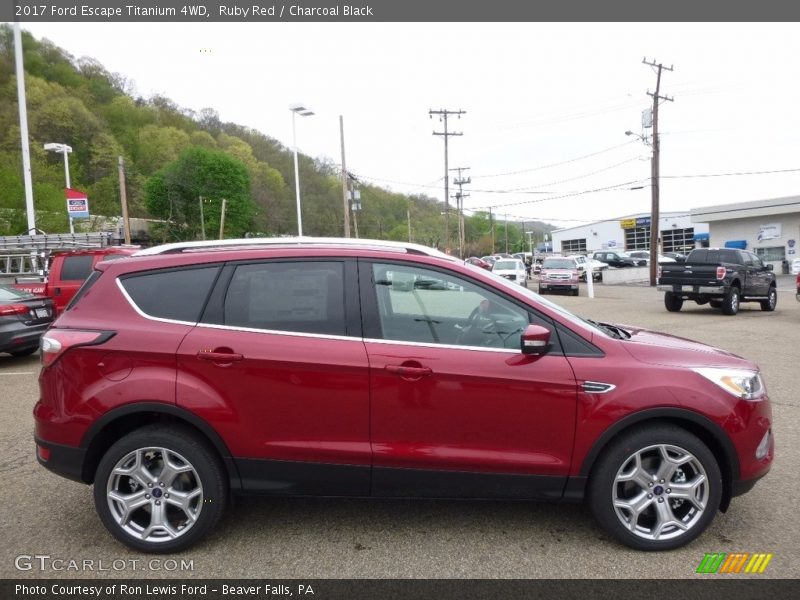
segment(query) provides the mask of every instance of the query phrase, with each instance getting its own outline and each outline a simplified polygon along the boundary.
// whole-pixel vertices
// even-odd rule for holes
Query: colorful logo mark
[[[695,572],[699,573],[763,573],[774,555],[770,553],[706,553]]]

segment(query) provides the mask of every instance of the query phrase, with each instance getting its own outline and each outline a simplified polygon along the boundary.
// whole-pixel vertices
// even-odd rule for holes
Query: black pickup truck
[[[774,311],[777,302],[776,281],[771,265],[765,265],[759,257],[749,251],[727,248],[705,248],[692,250],[685,263],[663,263],[659,265],[660,271],[657,290],[665,292],[664,302],[667,311],[679,312],[685,300],[692,300],[701,305],[708,303],[713,308],[721,308],[724,314],[733,315],[738,312],[740,303],[752,301],[759,302],[763,311]]]

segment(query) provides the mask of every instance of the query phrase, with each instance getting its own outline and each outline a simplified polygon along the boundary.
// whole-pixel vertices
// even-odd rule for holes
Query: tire
[[[728,315],[736,315],[739,309],[739,305],[740,295],[739,288],[735,287],[731,287],[723,299],[721,307],[723,314]]]
[[[572,292],[573,297],[574,296],[579,296],[579,292],[580,293],[578,289],[574,290]]]
[[[680,427],[664,424],[636,428],[624,433],[606,448],[596,462],[589,481],[588,492],[591,510],[599,523],[608,533],[627,546],[640,550],[654,551],[678,548],[697,538],[710,524],[719,508],[722,490],[722,479],[719,466],[713,454],[701,440]]]
[[[9,355],[10,354],[15,357],[21,357],[28,356],[34,353],[38,350],[38,345],[33,347],[21,350],[9,351]]]
[[[664,298],[664,303],[667,311],[672,312],[678,312],[681,310],[683,303],[683,299],[679,296],[675,295],[674,293],[666,292]]]
[[[715,300],[713,299],[709,301],[710,308],[711,307],[715,309],[718,309],[722,307],[723,301],[721,300]]]
[[[94,490],[95,505],[102,522],[112,535],[124,544],[138,551],[154,553],[171,553],[187,549],[214,528],[224,510],[228,494],[227,476],[217,454],[207,443],[189,430],[181,427],[161,425],[149,425],[128,434],[114,444],[103,456],[96,471]],[[165,455],[170,467],[180,470],[167,481],[159,481],[165,470]],[[154,522],[153,512],[160,510],[165,526]],[[121,474],[120,469],[138,473],[138,477]],[[119,499],[128,495],[127,502],[136,504],[129,508]],[[177,494],[183,495],[183,508],[178,508]]]
[[[539,295],[544,295],[546,293],[540,285],[538,288],[538,291]]]
[[[771,286],[769,289],[768,296],[767,300],[760,301],[761,309],[763,311],[771,312],[774,311],[777,304],[777,292],[775,286]]]

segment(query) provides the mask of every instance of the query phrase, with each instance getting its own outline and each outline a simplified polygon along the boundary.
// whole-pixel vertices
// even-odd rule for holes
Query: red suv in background
[[[101,263],[43,339],[40,398],[34,409],[38,462],[60,475],[94,485],[95,506],[106,528],[123,543],[142,551],[172,552],[189,546],[215,526],[231,494],[587,500],[600,524],[624,544],[647,551],[679,547],[698,536],[734,496],[750,489],[770,468],[774,451],[771,408],[756,364],[709,346],[645,330],[583,320],[522,287],[429,248],[392,242],[275,239],[175,244],[145,250],[126,260]]]

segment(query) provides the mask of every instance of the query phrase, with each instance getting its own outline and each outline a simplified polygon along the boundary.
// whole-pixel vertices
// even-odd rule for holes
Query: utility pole
[[[199,195],[200,222],[201,220],[201,238],[204,242],[206,239],[206,233],[204,219],[203,197]]]
[[[455,115],[460,119],[461,114],[467,114],[464,110],[453,111],[446,109],[441,109],[437,110],[429,109],[429,116],[432,120],[434,114],[439,115],[440,120],[444,125],[444,132],[438,132],[434,131],[432,135],[439,135],[444,137],[444,159],[445,163],[444,170],[444,188],[445,210],[445,251],[449,250],[449,180],[448,157],[448,138],[451,136],[463,136],[462,132],[448,132],[448,116]]]
[[[224,198],[222,199],[221,210],[220,221],[219,238],[220,240],[224,239],[224,228],[226,209],[226,199]]]
[[[343,205],[344,211],[344,238],[350,238],[349,202],[348,193],[348,180],[346,167],[345,154],[344,129],[343,124],[343,116],[339,115],[340,127],[341,146],[342,166],[342,170],[341,174],[342,178]]]
[[[458,171],[458,176],[454,179],[453,183],[459,187],[459,191],[455,196],[457,200],[458,229],[459,249],[459,258],[464,259],[465,239],[465,234],[463,208],[463,199],[470,196],[463,193],[463,185],[471,184],[471,178],[466,178],[462,177],[462,172],[470,169],[470,167],[458,167],[449,170],[452,171]]]
[[[358,211],[361,210],[360,195],[360,190],[353,190],[353,182],[358,183],[358,179],[351,173],[347,172],[347,185],[349,189],[349,193],[348,196],[351,203],[350,205],[352,209],[350,212],[352,213],[355,238],[358,240],[359,236],[357,218]]]
[[[491,233],[492,246],[490,254],[495,254],[495,230],[493,218],[492,208],[490,206],[489,211],[489,218]]]
[[[655,287],[657,278],[660,231],[659,233],[660,217],[659,208],[660,146],[658,131],[658,116],[659,100],[673,102],[673,97],[659,96],[662,70],[673,71],[673,66],[667,67],[660,63],[647,61],[646,56],[642,62],[656,70],[657,79],[654,93],[647,92],[653,99],[653,129],[651,171],[651,188],[652,192],[651,209],[650,240],[650,285]]]
[[[124,158],[119,155],[118,160],[120,195],[122,214],[124,238],[125,244],[130,245],[131,241],[130,225],[126,192],[126,181],[124,163]]]
[[[506,255],[509,251],[508,232],[508,215],[506,214],[504,215],[505,219],[505,251]]]

